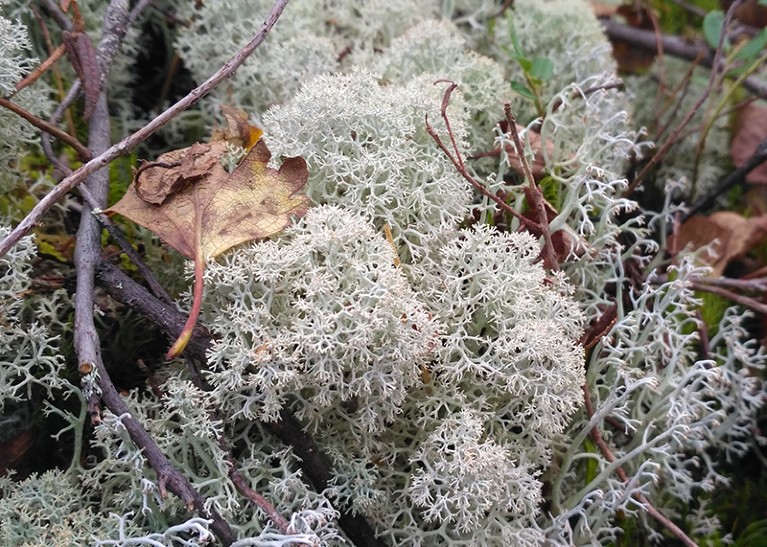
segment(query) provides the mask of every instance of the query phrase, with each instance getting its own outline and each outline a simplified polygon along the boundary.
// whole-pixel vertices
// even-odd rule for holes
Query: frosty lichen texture
[[[484,439],[484,424],[479,414],[467,410],[445,419],[439,426],[420,446],[412,458],[417,467],[407,492],[414,505],[423,511],[423,518],[427,523],[438,522],[455,523],[455,529],[460,534],[473,532],[484,523],[486,515],[499,509],[518,515],[534,515],[542,498],[539,483],[529,469],[519,467],[514,464],[508,448],[498,444],[493,439]]]
[[[393,40],[392,45],[373,60],[373,70],[380,74],[384,82],[405,83],[413,78],[430,79],[433,83],[444,78],[456,83],[461,91],[464,106],[472,120],[468,142],[473,149],[490,147],[494,127],[503,116],[502,106],[504,100],[509,99],[502,65],[469,49],[466,45],[466,39],[452,23],[442,20],[426,20],[410,28],[402,35]]]
[[[418,534],[429,541],[450,540],[462,544],[480,536],[491,546],[500,539],[530,546],[542,538],[535,523],[542,492],[538,476],[550,459],[550,447],[582,400],[583,356],[578,341],[584,319],[561,277],[548,286],[544,269],[533,263],[541,250],[531,235],[503,234],[485,226],[463,231],[446,228],[424,242],[431,251],[405,271],[394,266],[393,247],[364,218],[332,205],[314,209],[278,239],[247,246],[211,265],[205,283],[218,289],[206,297],[203,313],[217,335],[209,356],[213,369],[208,375],[217,403],[238,423],[254,417],[273,419],[281,408],[290,408],[306,421],[320,446],[331,456],[338,474],[326,495],[372,519],[380,532],[396,543]]]
[[[428,115],[438,131],[444,131],[439,112],[442,90],[434,86],[431,78],[416,78],[403,85],[380,86],[372,73],[360,68],[347,75],[339,74],[318,77],[307,83],[291,101],[268,112],[265,121],[270,146],[276,155],[303,156],[308,163],[310,175],[307,192],[315,202],[341,206],[348,211],[372,221],[379,228],[389,223],[397,242],[407,246],[416,255],[421,237],[445,223],[454,224],[468,216],[471,199],[470,190],[447,158],[437,153],[433,138],[425,131],[424,116]],[[457,141],[462,145],[467,114],[458,97],[449,111]]]
[[[725,459],[747,451],[758,410],[764,403],[763,386],[757,375],[765,366],[765,355],[748,336],[743,326],[743,316],[734,308],[727,311],[719,326],[719,333],[710,340],[711,353],[704,359],[699,358],[698,320],[695,313],[699,303],[690,286],[691,279],[704,273],[686,258],[674,272],[675,278],[661,283],[651,277],[642,288],[629,296],[633,302],[628,312],[619,312],[616,324],[592,353],[587,380],[595,410],[592,417],[580,413],[568,428],[568,444],[553,447],[560,455],[558,472],[551,485],[552,514],[551,537],[568,544],[584,545],[614,541],[621,530],[614,526],[615,513],[639,515],[644,511],[634,495],[646,495],[667,515],[686,518],[676,512],[700,499],[700,492],[709,492],[727,482],[714,453]],[[615,460],[608,460],[578,447],[596,423],[614,451]],[[711,531],[719,529],[716,517],[703,511],[686,515],[688,526]],[[585,458],[596,467],[587,485],[573,483]],[[616,481],[612,473],[618,464],[633,478],[630,482]]]
[[[690,122],[690,127],[703,127],[707,129],[705,142],[700,142],[703,132],[685,131],[680,135],[663,159],[655,173],[655,185],[675,194],[675,198],[682,196],[691,201],[702,195],[707,195],[730,171],[730,156],[731,120],[726,111],[717,113],[715,109],[721,96],[713,95],[699,108],[695,108],[695,113]],[[627,78],[627,85],[637,98],[632,103],[633,115],[638,123],[646,125],[655,134],[662,125],[672,122],[672,128],[680,121],[672,116],[690,111],[708,88],[709,72],[701,69],[692,70],[681,60],[667,58],[660,62],[656,62],[649,73],[645,75]],[[686,86],[684,93],[679,93],[680,86]]]
[[[0,259],[0,411],[7,404],[20,402],[29,398],[35,388],[48,391],[62,385],[62,381],[59,375],[63,366],[63,360],[58,351],[55,338],[50,335],[44,325],[36,321],[30,322],[23,320],[21,316],[23,302],[22,297],[24,292],[29,286],[30,261],[37,254],[32,238],[27,237]],[[10,229],[0,225],[0,240],[10,233]]]
[[[260,112],[291,97],[302,83],[317,75],[338,70],[342,59],[347,66],[366,64],[376,51],[388,46],[393,38],[405,28],[436,13],[436,4],[431,2],[364,0],[334,0],[322,2],[320,9],[315,0],[293,0],[285,13],[286,20],[275,26],[268,41],[275,47],[259,48],[249,61],[244,64],[226,87],[228,103]],[[257,23],[264,19],[273,3],[268,0],[236,0],[231,2],[179,3],[180,16],[190,21],[189,27],[181,29],[176,44],[186,65],[199,81],[203,81],[233,55],[255,32]]]
[[[16,91],[15,86],[29,71],[34,66],[36,61],[31,54],[31,47],[26,28],[22,23],[4,16],[5,2],[0,2],[0,96],[8,96]],[[19,116],[4,108],[0,112],[0,165],[15,164],[21,155],[22,146],[32,143],[31,137],[34,133],[32,126]],[[13,100],[36,115],[44,112],[50,104],[46,96],[47,90],[44,85],[22,90]],[[15,184],[15,171],[3,168],[0,172],[0,191],[6,191]]]
[[[565,428],[570,416],[582,403],[583,353],[578,343],[584,319],[578,306],[569,296],[570,289],[560,277],[553,288],[546,288],[546,272],[533,262],[541,250],[532,235],[516,233],[500,233],[490,228],[479,226],[474,229],[445,236],[428,256],[413,265],[410,271],[414,285],[429,304],[432,312],[446,327],[432,372],[475,409],[492,408],[498,423],[490,429],[494,432],[515,431],[527,437],[525,443],[518,443],[513,454],[526,453],[526,461],[545,463],[548,455],[547,443]],[[475,389],[482,385],[481,393]]]
[[[50,470],[39,476],[33,475],[19,482],[7,477],[0,478],[0,513],[3,517],[0,521],[0,542],[7,546],[38,545],[87,545],[92,543],[94,533],[108,535],[117,534],[117,524],[106,519],[101,519],[92,508],[87,507],[82,501],[83,495],[79,485],[64,473],[58,470]],[[128,522],[126,529],[133,532],[134,527]]]
[[[415,296],[402,273],[394,265],[395,256],[389,243],[361,217],[335,207],[314,208],[280,239],[247,246],[211,265],[206,275],[206,285],[218,287],[205,301],[205,316],[218,335],[209,355],[214,371],[210,377],[221,405],[233,414],[275,420],[280,409],[300,402],[295,411],[315,426],[330,408],[354,400],[359,409],[357,416],[361,430],[380,431],[397,413],[409,388],[419,380],[419,366],[428,360],[436,343],[438,326]]]

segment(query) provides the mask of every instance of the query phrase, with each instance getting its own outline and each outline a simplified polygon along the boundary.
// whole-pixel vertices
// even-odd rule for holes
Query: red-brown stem
[[[745,307],[749,308],[762,314],[767,314],[767,305],[754,298],[739,294],[712,283],[707,282],[705,279],[691,280],[691,286],[693,289],[711,293],[733,301]]]
[[[725,30],[732,18],[736,9],[743,3],[743,0],[735,0],[727,11],[712,65],[712,71],[706,88],[702,94],[668,138],[636,176],[623,193],[624,198],[630,196],[641,183],[650,171],[663,159],[670,149],[677,141],[681,133],[704,103],[712,92],[714,85],[718,80],[718,76],[721,69],[720,62],[722,54],[723,45],[726,34]]]
[[[30,85],[38,79],[48,70],[64,55],[65,49],[63,44],[54,49],[53,51],[46,60],[39,65],[30,73],[24,78],[17,83],[15,87],[17,92]]]
[[[457,172],[481,194],[496,203],[500,209],[510,214],[516,218],[531,230],[539,229],[538,225],[517,212],[511,207],[501,198],[490,192],[480,183],[470,175],[466,169],[461,155],[458,149],[449,124],[447,126],[451,141],[455,149],[455,155],[449,150],[428,120],[428,113],[425,117],[425,123],[427,132],[433,139],[438,146],[453,164]],[[448,104],[443,95],[442,110],[442,116],[447,123],[447,119],[446,109]],[[445,93],[448,98],[454,87],[451,85]],[[449,82],[446,80],[440,80],[440,82]]]
[[[541,253],[544,257],[544,262],[550,266],[553,270],[558,271],[560,268],[552,240],[546,209],[542,193],[540,189],[536,183],[529,165],[525,156],[524,149],[516,129],[516,119],[512,111],[510,102],[504,102],[504,111],[510,134],[515,145],[517,154],[520,160],[524,174],[531,190],[530,194],[538,219],[539,229],[544,240],[544,246]]]
[[[195,260],[193,292],[193,304],[188,318],[180,335],[165,355],[166,360],[170,360],[178,356],[184,349],[191,338],[199,316],[201,309],[204,287],[204,273],[206,265],[206,261],[201,247],[198,243],[195,255]]]
[[[0,105],[18,115],[34,126],[58,138],[74,148],[83,160],[89,160],[92,156],[90,150],[79,142],[78,140],[64,131],[54,126],[34,115],[18,105],[7,99],[0,97]]]

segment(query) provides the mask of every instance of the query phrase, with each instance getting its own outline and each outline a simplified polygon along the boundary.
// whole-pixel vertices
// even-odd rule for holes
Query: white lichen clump
[[[63,361],[57,349],[58,345],[56,338],[50,335],[45,325],[35,321],[25,321],[22,314],[24,292],[28,290],[30,282],[31,260],[36,254],[36,248],[31,237],[26,237],[5,255],[0,257],[0,341],[0,411],[5,410],[7,405],[24,401],[31,397],[33,390],[46,390],[50,396],[52,390],[65,384],[60,375],[63,368]],[[0,225],[0,240],[10,232],[10,228]]]
[[[389,225],[397,242],[402,244],[408,254],[419,254],[422,237],[444,224],[457,224],[470,213],[471,191],[447,158],[435,152],[434,140],[425,130],[424,118],[427,114],[436,128],[444,133],[444,125],[440,118],[441,89],[432,85],[431,79],[415,79],[404,85],[381,86],[370,72],[360,69],[346,75],[340,74],[321,76],[307,83],[291,101],[268,112],[265,119],[269,143],[276,155],[301,156],[306,159],[310,173],[307,193],[316,202],[337,205],[372,222],[380,229],[385,224]],[[467,112],[458,106],[461,101],[458,97],[450,112],[454,115],[453,128],[457,141],[462,143]]]
[[[380,531],[397,543],[420,530],[440,530],[444,537],[463,542],[483,528],[491,544],[496,532],[505,537],[541,537],[534,526],[543,487],[537,477],[550,460],[550,445],[582,402],[583,354],[578,342],[583,318],[562,278],[549,287],[543,267],[532,264],[541,249],[532,237],[525,234],[502,234],[490,229],[443,233],[428,243],[432,251],[406,272],[395,266],[392,245],[365,219],[335,206],[316,207],[278,239],[247,246],[211,265],[205,282],[219,288],[206,297],[203,316],[217,335],[210,352],[212,396],[232,420],[277,419],[279,410],[288,408],[305,422],[339,469],[346,469],[326,495],[360,510],[376,522]],[[509,481],[493,480],[494,490],[479,487],[479,469],[490,470]]]
[[[277,412],[294,398],[303,402],[296,412],[316,428],[325,414],[352,400],[360,409],[357,425],[363,433],[379,433],[399,411],[409,389],[419,381],[419,367],[428,364],[436,345],[439,326],[414,294],[402,272],[395,267],[393,247],[363,219],[336,207],[317,207],[279,239],[246,247],[210,267],[205,282],[220,288],[206,300],[206,318],[218,335],[208,357],[213,370],[210,379],[221,405],[231,414],[271,421],[278,418]]]

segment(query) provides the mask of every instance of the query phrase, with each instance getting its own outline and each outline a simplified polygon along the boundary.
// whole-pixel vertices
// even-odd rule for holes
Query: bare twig
[[[438,146],[445,154],[454,166],[459,174],[477,190],[481,194],[496,203],[500,209],[510,214],[519,220],[530,229],[538,229],[538,225],[529,219],[520,214],[507,204],[503,199],[487,190],[484,186],[468,173],[465,167],[464,162],[455,142],[452,132],[450,132],[450,138],[455,151],[455,156],[446,146],[434,128],[429,122],[427,113],[425,117],[425,122],[427,133],[431,136]],[[442,110],[441,115],[446,122],[449,130],[450,127],[446,109],[451,94],[457,88],[457,84],[451,82],[443,95]],[[447,80],[439,80],[439,82],[444,82]]]
[[[767,314],[767,305],[759,300],[751,297],[739,294],[733,291],[709,282],[704,279],[691,280],[691,286],[693,289],[707,292],[718,295],[735,302],[745,307],[763,314]]]
[[[659,35],[655,32],[621,24],[610,18],[601,19],[602,26],[609,38],[616,41],[625,42],[640,49],[648,51],[659,51],[659,42],[664,53],[677,58],[692,61],[698,60],[701,66],[711,68],[714,64],[714,57],[705,41],[692,42],[681,37]],[[752,76],[750,76],[743,81],[743,87],[751,93],[762,98],[767,98],[767,82]]]
[[[227,458],[229,466],[229,476],[236,489],[253,503],[264,511],[278,528],[284,533],[287,534],[289,530],[289,523],[276,509],[269,501],[248,485],[246,480],[237,469],[236,462],[232,456],[228,453]],[[226,446],[221,447],[229,452]]]
[[[156,324],[172,337],[177,337],[181,331],[186,320],[186,316],[174,307],[167,306],[155,298],[142,286],[126,275],[114,265],[102,262],[97,269],[97,281],[114,298],[140,313]],[[304,431],[302,425],[290,412],[283,410],[280,414],[280,420],[276,422],[266,422],[261,424],[292,449],[299,459],[302,470],[318,492],[322,491],[329,485],[334,473],[329,459],[317,445],[309,434]],[[356,547],[381,547],[382,543],[376,539],[375,531],[361,515],[354,515],[348,512],[343,512],[339,518],[339,526]],[[185,351],[185,355],[204,361],[212,340],[210,334],[199,324]]]
[[[522,166],[524,174],[529,186],[529,196],[531,197],[532,203],[538,217],[538,224],[540,232],[544,240],[544,246],[542,250],[544,261],[549,267],[556,271],[560,269],[559,264],[554,247],[549,226],[548,217],[542,192],[536,183],[529,165],[526,158],[524,148],[519,137],[517,130],[516,119],[512,111],[510,102],[504,102],[504,112],[509,127],[509,131],[515,146],[517,154]]]
[[[230,77],[247,58],[264,40],[286,7],[288,0],[277,0],[274,5],[270,14],[257,34],[220,69],[202,84],[140,129],[91,160],[63,180],[33,208],[31,212],[0,243],[0,256],[4,255],[41,220],[43,216],[61,197],[83,181],[87,176],[109,164],[114,159],[130,151],[179,114],[197,102],[211,91],[221,82]]]
[[[63,45],[61,45],[54,49],[47,59],[46,59],[25,77],[16,84],[15,89],[16,90],[14,94],[35,82],[48,70],[64,55],[65,49]]]
[[[0,97],[0,106],[1,106],[13,112],[24,119],[32,125],[47,133],[49,133],[63,141],[74,148],[82,160],[89,160],[92,156],[90,150],[84,146],[75,138],[64,131],[50,124],[24,109],[18,105],[7,99]]]
[[[744,0],[735,0],[728,10],[725,18],[714,57],[712,61],[712,71],[705,90],[667,139],[627,187],[623,194],[625,196],[630,196],[648,174],[665,156],[676,142],[681,133],[708,98],[719,79],[719,74],[722,69],[721,60],[726,29],[732,19],[734,12]]]
[[[767,139],[764,139],[757,147],[753,154],[738,168],[733,171],[710,193],[694,202],[683,214],[683,221],[694,215],[699,213],[713,205],[718,197],[724,194],[737,185],[744,182],[747,175],[757,167],[767,161]]]
[[[697,547],[697,544],[680,528],[663,514],[659,512],[643,494],[637,493],[632,495],[643,507],[648,514],[673,534],[685,545],[689,547]],[[595,425],[589,433],[589,435],[598,447],[603,456],[608,462],[614,463],[616,460],[615,456],[607,443],[602,436],[599,428]],[[586,382],[583,387],[585,405],[587,414],[589,418],[593,417],[594,413],[593,401],[590,394],[589,386]],[[619,478],[625,483],[629,483],[629,478],[627,474],[621,466],[617,466],[615,471]]]
[[[173,466],[141,424],[133,417],[111,381],[102,359],[100,342],[93,318],[94,302],[94,280],[95,270],[101,254],[100,236],[101,228],[97,220],[91,213],[91,206],[87,201],[83,207],[78,233],[75,260],[77,271],[77,287],[75,299],[74,343],[80,370],[85,371],[95,370],[95,374],[86,373],[82,380],[84,393],[89,394],[88,407],[93,412],[94,399],[98,398],[118,417],[157,475],[159,493],[164,496],[166,488],[181,498],[190,510],[194,509],[204,518],[211,520],[210,526],[223,545],[230,545],[237,538],[228,523],[214,510],[209,510],[204,506],[206,501],[181,472]],[[102,39],[99,50],[99,73],[83,72],[83,76],[104,80],[112,59],[118,50],[126,31],[129,4],[127,0],[112,0],[107,8]],[[94,105],[89,127],[89,145],[92,150],[99,152],[108,149],[110,140],[110,119],[107,104],[105,87],[101,87]],[[95,201],[97,206],[105,205],[110,175],[104,165],[88,175],[82,188],[91,195],[90,201]]]
[[[101,399],[114,415],[118,416],[135,444],[141,448],[143,454],[158,477],[158,487],[161,495],[166,495],[166,488],[176,495],[186,504],[189,509],[193,509],[204,518],[211,519],[211,528],[221,542],[225,545],[229,545],[235,541],[236,536],[224,519],[214,510],[206,511],[205,500],[194,488],[187,478],[173,466],[141,424],[136,420],[108,377],[107,372],[102,364],[98,369],[98,385],[101,390]]]

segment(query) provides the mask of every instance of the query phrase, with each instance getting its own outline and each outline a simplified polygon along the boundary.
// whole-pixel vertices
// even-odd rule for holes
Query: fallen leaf
[[[759,28],[767,27],[767,7],[759,4],[758,0],[747,0],[737,8],[734,15],[743,23],[747,25]],[[732,4],[732,1],[726,3],[728,6]]]
[[[767,107],[762,103],[751,103],[741,109],[737,117],[730,147],[730,152],[733,164],[737,167],[742,166],[754,153],[758,145],[767,138]],[[763,163],[751,171],[746,177],[747,182],[755,184],[767,184],[767,164]]]
[[[709,277],[720,277],[728,265],[733,261],[744,256],[767,236],[767,216],[746,218],[736,213],[724,211],[714,213],[708,216],[695,216],[686,221],[680,228],[677,237],[677,248],[682,249],[687,248],[696,250],[713,243],[711,248],[702,252],[697,256],[699,260],[713,269]]]
[[[20,461],[29,451],[32,447],[34,439],[33,433],[31,429],[25,429],[0,442],[0,476],[4,476],[7,472],[8,468],[12,467]]]
[[[612,54],[618,65],[619,72],[636,73],[641,73],[647,70],[653,63],[657,55],[655,51],[644,50],[629,42],[612,37]],[[629,5],[615,6],[615,12],[609,16],[620,18],[628,28],[644,31],[655,31],[650,12],[640,3],[633,3]]]
[[[106,212],[120,214],[151,230],[169,245],[188,258],[195,261],[194,301],[188,322],[179,338],[168,353],[167,358],[173,358],[182,351],[188,341],[197,318],[202,298],[202,275],[207,261],[238,244],[271,236],[288,226],[292,220],[305,214],[310,201],[302,191],[308,177],[305,159],[298,157],[286,159],[278,170],[267,167],[271,154],[264,142],[259,140],[230,175],[220,161],[227,152],[227,144],[222,141],[200,144],[167,153],[141,168],[123,198]]]
[[[609,17],[615,15],[618,9],[618,6],[610,4],[603,3],[595,0],[591,0],[591,7],[593,12],[596,17]]]
[[[248,114],[243,110],[234,108],[227,105],[222,105],[221,109],[227,124],[226,128],[220,129],[214,129],[212,133],[211,141],[225,141],[249,150],[258,142],[263,134],[263,131],[250,123]]]

